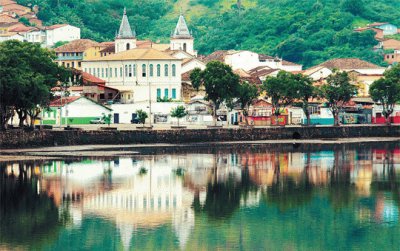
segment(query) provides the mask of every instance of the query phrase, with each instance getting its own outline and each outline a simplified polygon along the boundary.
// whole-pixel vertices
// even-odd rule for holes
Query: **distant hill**
[[[383,64],[382,54],[370,50],[377,43],[372,32],[354,33],[352,29],[373,22],[389,22],[396,25],[400,25],[400,0],[376,0],[372,1],[366,0],[243,0],[239,1],[233,0],[144,0],[140,1],[124,0],[18,0],[19,3],[26,5],[30,3],[40,6],[38,17],[47,24],[67,22],[82,28],[82,37],[103,41],[113,39],[118,28],[123,8],[127,6],[127,11],[131,24],[135,27],[138,38],[150,38],[154,40],[167,41],[181,9],[187,19],[189,25],[196,39],[196,46],[201,54],[207,54],[220,49],[247,49],[267,54],[280,56],[287,60],[303,64],[307,67],[335,57],[357,57],[379,64]]]

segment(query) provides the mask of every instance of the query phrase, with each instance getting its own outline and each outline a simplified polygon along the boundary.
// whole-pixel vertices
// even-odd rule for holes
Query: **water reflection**
[[[400,230],[398,223],[400,195],[398,173],[400,166],[400,149],[396,146],[349,148],[344,145],[321,151],[298,152],[270,151],[266,152],[250,150],[225,152],[216,150],[212,153],[156,155],[139,156],[135,158],[87,159],[76,161],[25,162],[4,164],[1,169],[1,204],[0,241],[2,246],[13,247],[20,245],[31,248],[48,249],[64,249],[66,245],[71,249],[107,249],[111,250],[144,249],[251,249],[281,248],[310,249],[348,249],[357,248],[370,249],[369,243],[382,244],[384,249],[400,243],[395,237]],[[377,241],[376,235],[384,233],[388,236]]]

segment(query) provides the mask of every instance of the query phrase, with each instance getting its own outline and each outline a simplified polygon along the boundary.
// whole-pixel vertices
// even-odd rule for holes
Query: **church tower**
[[[126,13],[126,8],[124,8],[124,11],[120,27],[115,39],[115,53],[117,53],[128,50],[136,48],[136,36],[135,31],[132,31]]]
[[[179,17],[178,22],[174,31],[171,36],[170,45],[170,49],[173,50],[181,50],[186,52],[194,56],[198,56],[196,51],[194,51],[194,39],[191,33],[189,30],[184,17],[181,12]]]

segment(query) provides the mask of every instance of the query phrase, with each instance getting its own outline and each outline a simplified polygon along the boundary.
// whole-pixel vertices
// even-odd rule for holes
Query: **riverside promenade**
[[[0,132],[0,148],[20,148],[54,146],[91,145],[146,144],[169,143],[169,144],[190,143],[215,142],[248,141],[273,140],[297,140],[326,139],[359,138],[385,138],[389,137],[400,138],[400,125],[389,126],[381,125],[353,125],[351,126],[314,126],[310,127],[302,126],[272,127],[264,127],[244,128],[236,127],[204,129],[180,129],[154,128],[150,130],[144,129],[123,129],[116,127],[109,130],[103,130],[99,128],[74,128],[78,130],[64,130],[60,129],[46,130],[35,130],[31,131],[16,129]]]

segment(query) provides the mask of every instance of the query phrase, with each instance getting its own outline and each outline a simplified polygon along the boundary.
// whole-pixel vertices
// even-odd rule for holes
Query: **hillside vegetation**
[[[22,4],[34,3],[42,7],[39,16],[46,24],[65,22],[82,27],[82,37],[101,41],[113,39],[118,28],[123,8],[126,7],[131,23],[135,28],[139,38],[150,38],[156,41],[167,42],[175,24],[181,8],[196,39],[196,47],[201,54],[207,54],[220,49],[247,49],[262,53],[280,56],[288,60],[303,64],[307,67],[335,57],[358,57],[375,63],[382,64],[382,55],[371,50],[376,43],[373,32],[354,33],[353,28],[373,22],[390,22],[399,26],[400,14],[400,0],[376,0],[372,1],[366,0],[244,0],[238,5],[236,0],[144,0],[140,1],[124,0],[18,0]]]

